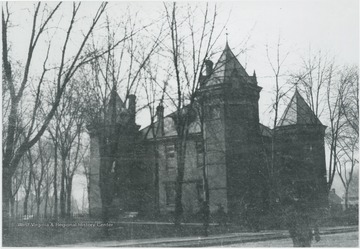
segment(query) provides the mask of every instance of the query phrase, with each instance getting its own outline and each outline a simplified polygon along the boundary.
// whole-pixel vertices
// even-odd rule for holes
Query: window
[[[176,165],[175,150],[175,145],[170,143],[165,145],[166,164],[166,168],[167,170],[172,169],[174,169]]]
[[[199,202],[200,205],[203,200],[204,202],[205,197],[204,199],[204,193],[203,186],[202,182],[197,182],[196,185],[197,194],[197,198]]]
[[[175,183],[173,182],[167,182],[169,183],[165,183],[165,189],[166,201],[166,205],[169,206],[174,205],[175,203]]]
[[[208,119],[216,119],[220,118],[220,106],[216,105],[211,105],[213,106],[208,106],[207,111],[207,115]]]
[[[201,141],[196,141],[196,149],[197,167],[199,168],[203,167],[204,163],[203,158],[204,153],[203,146],[203,142]]]
[[[166,157],[169,158],[174,158],[175,156],[175,145],[173,144],[170,144],[166,145]]]

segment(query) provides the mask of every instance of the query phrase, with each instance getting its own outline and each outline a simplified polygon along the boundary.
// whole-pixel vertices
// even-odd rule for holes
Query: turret
[[[282,199],[291,199],[312,198],[313,201],[312,206],[315,202],[318,206],[323,206],[327,204],[327,194],[326,171],[325,154],[324,139],[326,127],[323,125],[297,90],[296,90],[282,117],[275,128],[274,132],[275,148],[277,157],[275,163],[278,167],[281,189],[286,189],[293,192],[291,197],[283,192]]]
[[[209,177],[216,178],[216,181],[212,182],[213,188],[224,189],[222,193],[216,193],[218,199],[223,194],[226,198],[216,200],[214,196],[209,198],[215,202],[222,203],[226,202],[225,210],[235,216],[245,212],[243,212],[245,208],[244,203],[251,203],[251,205],[260,207],[261,204],[253,202],[254,199],[260,200],[259,196],[262,191],[258,187],[260,167],[260,135],[258,105],[259,96],[261,89],[248,74],[229,47],[227,42],[225,47],[209,76],[202,85],[200,92],[205,111],[204,128],[206,148],[209,159]],[[209,70],[211,64],[207,62]]]

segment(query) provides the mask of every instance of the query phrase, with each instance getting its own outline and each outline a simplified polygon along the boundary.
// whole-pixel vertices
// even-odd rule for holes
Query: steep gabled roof
[[[121,114],[129,113],[128,112],[124,103],[118,94],[116,90],[116,87],[114,87],[111,91],[108,99],[106,102],[106,116],[105,118],[110,121],[111,120],[112,120],[113,115],[115,115],[116,121],[122,123],[122,122],[126,122],[128,118],[123,115],[120,117]]]
[[[253,80],[247,73],[236,57],[231,50],[227,42],[226,45],[219,59],[216,64],[210,77],[206,85],[212,85],[224,83],[228,79],[233,77],[241,79],[245,82],[252,84],[257,84]]]
[[[316,124],[321,125],[321,123],[309,106],[300,94],[297,89],[296,89],[295,93],[278,123],[277,126],[298,125],[302,125],[309,124],[313,125]]]
[[[171,117],[173,113],[170,114],[164,117],[164,135],[158,135],[158,138],[168,137],[177,136],[177,133],[175,124],[173,118]],[[197,119],[189,125],[189,134],[195,134],[200,132],[200,124],[198,118]],[[152,139],[154,138],[151,130],[151,125],[148,125],[140,130],[140,131],[144,136],[145,139]],[[159,124],[158,120],[153,123],[154,131],[156,132],[158,128]]]
[[[115,87],[111,90],[110,95],[110,97],[108,101],[107,106],[112,109],[115,103],[116,109],[123,109],[125,108],[125,104],[124,103],[118,94],[116,89]]]
[[[267,137],[271,137],[272,135],[272,130],[268,127],[260,123],[259,124],[260,130],[260,134],[263,136]]]

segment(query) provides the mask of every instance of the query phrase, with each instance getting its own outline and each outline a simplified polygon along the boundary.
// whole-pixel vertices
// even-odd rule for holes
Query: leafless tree
[[[44,194],[44,213],[44,218],[48,218],[48,210],[51,199],[50,190],[51,192],[51,184],[53,183],[54,179],[54,173],[51,169],[50,167],[52,166],[51,163],[50,163],[46,171],[44,181],[44,189],[45,187]],[[53,150],[52,153],[54,152]],[[51,214],[51,211],[50,212]]]
[[[53,173],[54,174],[53,181],[53,190],[54,206],[54,210],[53,215],[55,219],[55,221],[58,217],[58,158],[59,138],[59,123],[61,119],[62,112],[59,112],[59,110],[57,110],[54,115],[54,120],[49,125],[48,129],[47,129],[50,135],[51,139],[53,143],[54,166]],[[55,130],[54,134],[53,130]],[[64,111],[64,109],[61,110]]]
[[[341,104],[346,120],[347,126],[352,132],[358,136],[359,132],[359,79],[358,68],[355,66],[349,68],[345,68],[342,70],[341,79],[340,77],[341,84],[345,85],[346,93],[342,99]]]
[[[77,171],[77,170],[83,161],[85,155],[86,155],[88,147],[83,144],[83,133],[80,131],[77,137],[77,140],[75,145],[73,149],[72,148],[72,153],[69,154],[69,164],[67,165],[66,172],[66,187],[67,195],[66,193],[67,199],[67,216],[70,217],[72,210],[72,192],[73,180],[74,176]]]
[[[63,219],[65,214],[70,215],[69,212],[71,208],[71,202],[66,200],[70,198],[71,194],[72,179],[78,166],[78,154],[83,154],[79,151],[82,147],[75,142],[81,140],[81,136],[83,135],[83,131],[85,120],[83,108],[84,108],[84,104],[80,102],[79,91],[79,84],[72,84],[64,93],[63,97],[59,105],[58,110],[55,114],[54,127],[50,125],[48,129],[54,143],[55,163],[57,166],[57,153],[59,152],[61,163],[60,197],[60,214]],[[72,153],[75,153],[76,164],[70,160],[75,158],[71,158]],[[57,169],[54,168],[54,174],[57,175]],[[67,206],[67,213],[66,210],[66,202]]]
[[[339,105],[341,93],[344,89],[339,85],[338,86],[335,78],[336,74],[336,67],[333,59],[329,59],[319,51],[317,55],[309,55],[308,59],[303,59],[303,64],[299,73],[293,76],[296,85],[299,91],[303,93],[307,102],[317,118],[323,117],[325,121],[325,125],[329,126],[326,136],[326,142],[328,143],[330,150],[329,162],[327,164],[327,169],[328,189],[330,191],[336,171],[337,160],[336,159],[338,145],[338,141],[343,125],[342,119],[343,113]]]
[[[335,67],[334,59],[330,59],[320,51],[316,55],[312,55],[310,50],[310,54],[307,58],[303,58],[303,62],[299,73],[292,76],[296,79],[295,83],[298,87],[299,91],[303,93],[307,102],[310,106],[314,113],[316,117],[320,118],[324,114],[324,110],[326,107],[326,93],[327,85],[329,82],[331,83],[334,75]]]
[[[150,119],[149,129],[146,131],[145,138],[146,138],[150,135],[152,139],[152,144],[154,160],[154,201],[155,211],[158,215],[160,211],[159,200],[159,171],[160,167],[159,156],[159,145],[158,138],[163,136],[164,129],[163,124],[163,120],[160,119],[164,117],[164,105],[163,105],[166,92],[167,79],[162,83],[158,82],[157,76],[158,72],[158,64],[151,63],[150,61],[146,64],[145,71],[143,78],[143,88],[147,101],[146,105],[149,111]],[[157,118],[157,126],[155,121]]]
[[[6,134],[4,135],[3,159],[3,227],[4,235],[7,235],[9,230],[9,207],[11,179],[18,166],[21,159],[28,149],[35,145],[45,131],[59,104],[66,86],[77,71],[79,67],[87,63],[100,54],[87,55],[83,54],[83,49],[105,10],[107,3],[102,3],[88,28],[74,53],[69,58],[69,52],[68,45],[72,36],[81,3],[73,3],[73,6],[69,24],[62,42],[62,47],[58,65],[54,70],[56,76],[56,91],[55,100],[49,108],[46,117],[42,120],[37,119],[42,96],[42,87],[45,80],[50,69],[47,63],[50,56],[51,41],[46,44],[46,54],[40,76],[29,79],[30,75],[36,73],[31,71],[31,67],[39,45],[49,27],[50,23],[54,19],[62,4],[60,3],[56,4],[54,8],[49,8],[47,4],[38,3],[35,4],[32,16],[32,23],[30,29],[30,36],[26,59],[21,71],[21,76],[14,75],[14,71],[16,58],[12,58],[11,51],[11,42],[8,35],[11,30],[11,16],[8,4],[3,5],[2,12],[2,42],[3,82],[8,90],[10,100],[8,116],[3,118],[7,120]],[[20,106],[26,95],[26,90],[30,84],[35,85],[36,93],[35,99],[28,100],[32,103],[32,110],[28,112],[28,120],[23,121],[26,125],[25,138],[20,143],[17,139],[17,131]]]
[[[175,227],[179,228],[183,212],[182,201],[182,185],[184,178],[186,150],[190,124],[194,121],[196,114],[194,107],[196,92],[199,87],[199,78],[204,66],[204,60],[210,57],[210,52],[214,47],[214,45],[219,36],[216,36],[214,31],[217,17],[217,11],[216,6],[213,8],[206,4],[203,12],[197,12],[197,7],[186,5],[179,6],[178,3],[165,3],[164,5],[166,18],[169,30],[170,44],[167,50],[171,57],[171,67],[168,73],[173,76],[174,81],[169,81],[169,87],[170,91],[174,87],[175,93],[171,100],[175,110],[172,117],[174,122],[177,133],[176,146],[177,174],[175,184],[175,204],[174,221]],[[197,16],[198,20],[194,21],[194,16]],[[207,202],[206,209],[210,208]]]
[[[23,185],[24,181],[26,168],[27,164],[26,160],[22,159],[20,162],[20,166],[16,171],[14,175],[12,180],[11,193],[12,193],[11,200],[11,217],[16,217],[18,214],[18,203],[17,199],[19,190],[22,185]]]
[[[48,146],[50,145],[45,141],[42,140],[44,139],[40,139],[37,143],[38,145],[37,152],[39,155],[39,164],[35,165],[33,169],[33,175],[32,173],[33,179],[36,202],[36,216],[40,218],[40,207],[41,203],[44,198],[44,178],[45,178],[50,166],[51,154],[51,150],[49,150]]]
[[[278,40],[276,45],[276,49],[269,48],[269,45],[266,45],[266,55],[272,71],[275,78],[275,86],[273,91],[274,99],[272,103],[273,118],[272,127],[273,129],[278,125],[279,117],[279,112],[280,106],[283,100],[288,94],[291,87],[286,87],[286,83],[281,80],[283,66],[289,54],[289,51],[283,55],[281,49],[281,38],[279,34]],[[275,147],[276,135],[274,131],[271,137],[271,144],[270,153],[265,150],[265,156],[268,175],[267,178],[269,182],[269,189],[270,207],[275,203],[277,194],[277,174],[275,171]],[[273,51],[272,50],[276,51],[274,57],[271,55]]]
[[[330,190],[332,185],[333,180],[335,176],[338,160],[337,161],[339,150],[339,142],[345,127],[344,117],[344,113],[341,106],[342,98],[344,98],[346,89],[344,84],[341,84],[341,82],[336,80],[329,80],[327,83],[327,99],[327,103],[329,115],[329,121],[330,125],[326,135],[326,140],[328,144],[330,151],[329,161],[328,166],[328,190]]]
[[[357,158],[356,154],[358,150],[358,137],[354,136],[355,137],[349,137],[339,142],[340,148],[337,158],[338,162],[337,167],[337,171],[342,183],[345,190],[345,209],[348,209],[349,191],[351,185],[353,180],[354,174],[359,162]]]
[[[159,36],[154,37],[151,46],[143,44],[141,31],[150,26],[151,24],[138,28],[136,21],[129,15],[128,19],[119,24],[115,24],[116,29],[120,29],[122,37],[120,38],[119,55],[109,49],[107,53],[93,61],[90,67],[84,67],[83,69],[86,85],[84,86],[86,93],[84,97],[84,101],[87,105],[86,110],[90,133],[95,134],[98,138],[100,151],[100,167],[99,178],[100,193],[102,204],[102,218],[104,222],[108,221],[110,213],[109,212],[113,197],[113,188],[111,178],[113,177],[111,171],[114,164],[116,164],[116,156],[118,149],[119,136],[121,127],[117,122],[118,118],[114,108],[110,105],[109,99],[116,99],[120,89],[123,103],[128,102],[129,95],[136,93],[140,83],[141,73],[150,57],[159,45]],[[106,24],[107,32],[105,43],[110,47],[117,43],[117,37],[112,28],[113,23],[108,19]],[[87,49],[91,52],[96,48],[93,46]],[[107,228],[105,227],[104,233],[107,234]],[[116,100],[112,104],[117,105]]]
[[[38,163],[38,161],[40,158],[40,154],[38,153],[35,154],[35,158],[34,156],[33,153],[34,155],[33,149],[29,148],[26,154],[26,160],[29,166],[28,169],[28,174],[25,178],[24,185],[23,184],[25,194],[24,201],[23,209],[24,211],[24,216],[27,216],[28,214],[28,210],[29,198],[32,192],[31,192],[33,180],[34,170],[34,165]]]
[[[88,154],[83,160],[82,164],[83,172],[84,177],[85,175],[86,181],[86,186],[87,194],[88,202],[87,200],[88,208],[88,212],[89,216],[91,216],[90,203],[90,187],[91,189],[90,182],[90,159]],[[83,204],[82,210],[83,208],[83,213],[85,208],[85,207]],[[83,203],[85,203],[85,200],[83,200]],[[84,199],[84,196],[83,197]]]
[[[345,190],[345,208],[348,209],[349,190],[353,181],[354,175],[357,171],[358,164],[357,153],[359,148],[358,143],[359,134],[358,133],[358,117],[359,113],[358,96],[358,86],[359,84],[357,67],[345,68],[341,70],[339,82],[340,89],[339,92],[339,101],[337,102],[340,114],[341,113],[342,130],[337,142],[336,160],[337,162],[336,169]]]

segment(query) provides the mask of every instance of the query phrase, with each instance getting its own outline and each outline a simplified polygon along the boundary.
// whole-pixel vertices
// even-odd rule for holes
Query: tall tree
[[[269,45],[266,45],[266,52],[267,58],[275,79],[274,83],[273,96],[273,101],[271,104],[271,111],[273,116],[272,121],[272,126],[273,130],[278,124],[279,118],[279,112],[281,105],[283,101],[287,96],[291,88],[286,88],[286,83],[281,78],[283,71],[284,64],[290,52],[283,54],[283,51],[281,49],[281,38],[279,34],[277,43],[275,49],[270,47]],[[273,132],[271,138],[270,152],[265,148],[265,156],[268,176],[266,177],[269,182],[269,194],[270,208],[278,209],[273,205],[276,203],[278,186],[277,185],[278,181],[275,163],[275,148],[276,134],[277,133]],[[266,143],[264,140],[263,142],[265,145]]]
[[[35,165],[40,158],[38,154],[34,161],[32,151],[33,150],[29,149],[26,154],[27,161],[29,165],[28,171],[28,175],[25,181],[24,182],[24,192],[25,192],[23,208],[24,212],[24,216],[27,216],[28,214],[28,209],[29,197],[31,193],[31,188],[33,180],[33,171],[34,163]]]
[[[322,118],[325,120],[324,124],[329,126],[326,136],[326,142],[328,143],[330,150],[329,162],[327,163],[328,183],[328,189],[330,191],[336,171],[337,160],[336,159],[338,138],[342,128],[341,120],[342,113],[337,103],[340,101],[339,94],[340,88],[336,85],[337,83],[335,79],[336,73],[336,68],[334,59],[330,59],[320,51],[314,55],[310,53],[308,57],[303,59],[303,62],[301,68],[298,73],[292,76],[299,91],[304,95],[307,102],[317,118]],[[339,90],[332,90],[335,88]]]
[[[25,173],[27,164],[26,160],[22,159],[20,163],[20,166],[15,173],[12,180],[13,180],[11,188],[11,194],[12,192],[11,201],[11,215],[12,217],[16,217],[18,214],[18,203],[17,199],[19,190],[20,188],[24,183]]]
[[[176,145],[176,150],[177,172],[175,184],[175,202],[174,223],[175,227],[179,228],[181,223],[181,218],[183,213],[182,200],[182,188],[186,163],[185,159],[190,125],[194,120],[196,113],[194,106],[196,92],[199,87],[199,79],[204,66],[204,60],[210,57],[210,52],[219,36],[216,36],[214,31],[217,17],[217,7],[211,8],[207,3],[202,11],[197,10],[199,8],[188,5],[179,6],[176,2],[164,4],[166,18],[169,31],[169,46],[167,50],[171,57],[171,64],[168,73],[173,76],[173,80],[169,82],[169,90],[174,89],[174,94],[171,100],[175,110],[172,116],[177,134]],[[196,15],[197,19],[193,19]]]
[[[11,32],[11,16],[8,4],[3,5],[2,12],[2,45],[3,83],[9,91],[10,104],[8,116],[3,118],[7,120],[6,133],[4,137],[3,158],[3,197],[2,201],[3,209],[3,233],[7,236],[9,229],[9,207],[11,179],[18,166],[21,159],[28,149],[35,145],[36,143],[44,133],[59,104],[66,86],[77,71],[80,66],[87,63],[99,54],[87,55],[83,54],[83,49],[105,10],[107,3],[102,3],[91,22],[89,28],[84,32],[84,36],[75,50],[74,54],[70,55],[69,46],[69,42],[73,34],[75,23],[81,3],[73,3],[72,12],[70,15],[70,22],[67,27],[65,35],[60,43],[62,48],[59,58],[59,62],[53,70],[56,75],[56,94],[55,100],[50,106],[44,119],[38,120],[38,111],[41,104],[42,92],[43,84],[50,69],[48,65],[48,60],[51,55],[50,50],[52,43],[45,41],[46,53],[42,69],[37,77],[30,77],[36,73],[36,71],[31,71],[33,63],[38,52],[37,49],[45,35],[60,8],[63,3],[57,3],[53,9],[39,2],[35,4],[30,28],[30,36],[26,59],[24,64],[21,68],[21,76],[15,75],[14,72],[16,58],[12,57],[11,45],[12,41],[9,41],[9,32]],[[26,134],[24,140],[20,142],[16,139],[20,106],[21,103],[27,95],[26,92],[30,84],[35,86],[36,92],[35,98],[27,101],[27,105],[31,103],[32,111],[29,110],[24,133]]]
[[[55,118],[54,118],[53,122],[49,124],[48,131],[52,140],[53,144],[54,165],[53,174],[54,174],[53,181],[53,191],[54,205],[54,209],[53,216],[55,220],[58,218],[58,160],[59,140],[59,126],[60,116],[63,114],[57,110],[54,115]],[[52,123],[56,123],[54,128]],[[53,130],[55,130],[54,134]]]
[[[339,99],[338,104],[342,114],[343,129],[337,143],[338,147],[338,150],[336,154],[337,165],[336,169],[345,190],[345,208],[348,208],[349,191],[354,179],[354,174],[358,174],[358,166],[359,162],[357,158],[357,153],[359,149],[358,144],[359,133],[358,132],[358,117],[359,113],[358,96],[358,88],[359,84],[358,73],[356,66],[351,68],[345,68],[341,70],[339,81],[339,85],[341,86],[339,93]]]
[[[38,145],[37,152],[39,156],[39,162],[33,169],[33,175],[32,173],[33,178],[35,194],[36,204],[36,216],[40,218],[40,207],[41,203],[44,198],[44,180],[46,176],[46,174],[49,170],[50,166],[51,155],[51,151],[49,148],[49,143],[40,139],[37,143]]]
[[[143,37],[141,31],[152,25],[151,24],[140,27],[130,14],[126,20],[118,24],[114,24],[108,19],[106,24],[107,30],[106,40],[104,42],[109,48],[119,43],[119,50],[111,51],[98,58],[88,67],[83,67],[86,93],[84,97],[86,105],[86,112],[88,119],[88,129],[91,135],[96,136],[99,146],[100,159],[99,180],[103,222],[107,222],[110,216],[110,210],[113,199],[113,181],[109,180],[114,177],[113,170],[116,165],[116,155],[118,154],[119,140],[121,132],[121,122],[127,122],[119,119],[117,106],[121,103],[129,102],[129,95],[136,93],[140,83],[141,75],[146,63],[159,45],[159,36],[155,36],[154,41],[150,46],[143,44]],[[89,52],[96,50],[94,45],[88,48]],[[122,100],[119,100],[119,96],[118,89],[121,92]],[[122,31],[116,33],[113,28]],[[104,233],[108,233],[107,229],[105,226]],[[122,34],[119,39],[116,34]]]
[[[158,68],[159,64],[150,63],[150,59],[146,65],[145,70],[146,71],[143,77],[143,88],[147,101],[146,105],[149,111],[150,119],[149,129],[148,129],[144,137],[151,137],[153,141],[152,140],[152,145],[154,160],[154,175],[153,177],[154,181],[153,185],[154,191],[154,203],[155,211],[157,215],[160,213],[159,199],[159,180],[160,161],[159,143],[158,139],[164,135],[163,119],[164,117],[164,105],[163,105],[166,92],[167,80],[169,79],[164,80],[163,84],[159,83],[157,78],[158,72]],[[155,120],[157,120],[157,126],[155,121]]]
[[[82,131],[83,124],[82,121],[78,125],[78,132],[76,144],[69,155],[69,162],[67,166],[66,173],[66,180],[67,202],[67,216],[69,217],[71,216],[72,208],[72,194],[73,178],[79,167],[83,161],[85,154],[86,156],[88,146],[84,146],[83,142],[84,138],[84,135]]]
[[[76,163],[71,162],[71,156],[74,152],[76,155],[83,154],[79,151],[82,147],[81,145],[77,145],[77,140],[80,140],[83,135],[83,129],[85,124],[84,109],[84,103],[81,103],[80,90],[81,84],[73,83],[65,91],[62,100],[61,100],[57,111],[54,116],[53,124],[49,125],[48,129],[54,145],[55,161],[56,168],[54,168],[54,173],[57,177],[57,153],[59,152],[61,163],[60,194],[60,215],[63,219],[66,214],[70,215],[69,213],[71,202],[67,201],[69,198],[68,194],[71,194],[71,185],[73,177],[78,166],[78,157],[75,155]],[[57,203],[57,192],[55,192],[56,201]],[[66,205],[68,211],[66,211]]]

